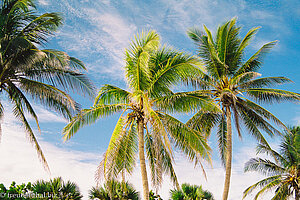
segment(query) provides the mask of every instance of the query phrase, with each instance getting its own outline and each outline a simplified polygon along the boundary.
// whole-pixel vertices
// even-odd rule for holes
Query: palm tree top
[[[61,51],[50,49],[41,49],[48,40],[50,36],[52,36],[62,23],[62,17],[57,13],[48,13],[40,14],[36,12],[35,1],[31,0],[2,0],[0,7],[0,91],[1,95],[5,95],[13,106],[13,113],[18,120],[22,123],[30,141],[35,147],[41,161],[44,165],[45,169],[49,171],[49,167],[44,156],[28,120],[25,114],[27,112],[35,121],[40,132],[40,129],[38,117],[31,103],[33,101],[41,104],[47,108],[60,114],[67,119],[69,119],[80,110],[80,106],[67,92],[77,92],[80,94],[86,94],[90,97],[94,95],[94,87],[92,83],[83,72],[86,71],[84,64],[79,60]],[[0,118],[2,118],[4,113],[4,108],[0,101]]]
[[[273,198],[274,200],[281,199],[283,200],[288,199],[294,196],[296,200],[300,198],[300,187],[299,183],[300,179],[300,136],[300,126],[290,127],[290,130],[285,132],[279,147],[279,151],[275,151],[268,146],[261,144],[257,145],[257,153],[259,154],[264,153],[272,157],[274,161],[268,160],[270,159],[254,158],[250,159],[245,165],[245,172],[251,171],[255,171],[260,173],[268,177],[262,180],[247,188],[244,192],[244,198],[257,189],[260,188],[260,189],[254,197],[254,199],[257,199],[264,193],[271,190],[275,192]]]
[[[214,37],[204,24],[204,32],[197,28],[192,28],[188,30],[188,36],[194,41],[198,48],[197,52],[199,57],[206,67],[205,73],[198,77],[196,76],[192,78],[193,84],[199,88],[195,93],[210,96],[223,110],[227,107],[231,107],[234,112],[235,123],[239,136],[241,136],[240,123],[240,118],[245,121],[254,121],[244,124],[252,132],[256,132],[261,128],[271,136],[275,133],[280,135],[280,132],[262,120],[262,116],[287,130],[287,127],[276,117],[257,103],[276,103],[286,101],[300,102],[300,94],[284,90],[270,88],[273,86],[293,82],[289,79],[281,76],[277,77],[259,77],[262,75],[257,71],[261,68],[265,54],[269,52],[276,43],[276,41],[270,42],[264,45],[248,59],[245,59],[245,52],[247,47],[257,32],[260,27],[252,28],[242,40],[239,36],[241,28],[236,25],[236,18],[234,18],[218,27]],[[259,125],[255,123],[261,121],[265,125]],[[189,123],[191,124],[195,117]],[[258,136],[261,140],[265,140]],[[209,123],[216,123],[214,121]]]
[[[204,33],[197,28],[192,28],[187,31],[188,35],[195,43],[198,47],[198,55],[205,64],[208,75],[204,75],[201,80],[196,80],[199,87],[213,90],[211,94],[217,98],[222,102],[226,104],[226,100],[222,97],[231,96],[234,100],[234,96],[245,93],[257,101],[271,103],[286,100],[294,100],[299,101],[299,94],[280,90],[267,90],[262,88],[273,86],[273,85],[280,84],[291,82],[290,79],[283,77],[269,77],[254,79],[262,75],[256,72],[262,67],[264,56],[276,45],[277,41],[270,42],[262,46],[257,52],[252,55],[249,59],[245,60],[245,50],[257,32],[259,27],[254,28],[249,31],[243,39],[239,38],[241,27],[236,25],[236,18],[235,18],[218,27],[215,37],[213,37],[211,32],[204,24]]]
[[[143,32],[135,37],[130,47],[125,52],[126,65],[125,66],[125,74],[128,84],[127,90],[108,84],[104,85],[95,99],[94,104],[90,109],[85,109],[79,114],[75,116],[72,120],[64,129],[64,136],[65,140],[70,139],[81,127],[93,123],[98,119],[118,112],[122,113],[113,132],[108,148],[100,165],[97,175],[97,179],[103,176],[107,179],[118,178],[118,175],[126,173],[131,174],[134,168],[136,161],[136,154],[138,149],[141,165],[143,165],[143,182],[144,188],[148,188],[144,154],[145,153],[150,165],[151,179],[154,187],[157,188],[161,185],[163,178],[163,174],[168,174],[175,185],[178,185],[177,178],[172,164],[174,160],[173,155],[173,148],[172,144],[184,152],[190,160],[198,164],[203,159],[210,160],[210,149],[206,142],[205,137],[199,132],[192,129],[183,123],[171,116],[170,113],[180,111],[188,112],[200,108],[203,104],[217,109],[215,105],[202,95],[194,94],[175,94],[170,87],[183,81],[190,82],[191,74],[196,75],[202,75],[202,65],[198,58],[161,45],[159,37],[157,33],[151,30],[147,33]],[[143,196],[146,200],[148,196],[145,192]],[[149,193],[149,189],[143,190]]]

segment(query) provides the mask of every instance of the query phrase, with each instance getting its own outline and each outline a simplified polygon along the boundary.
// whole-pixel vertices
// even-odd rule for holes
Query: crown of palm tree
[[[94,88],[89,79],[80,72],[86,70],[82,62],[75,58],[69,56],[65,53],[60,51],[48,49],[39,49],[46,43],[48,38],[53,34],[62,23],[62,19],[58,13],[47,13],[40,15],[36,15],[34,1],[30,0],[2,0],[0,10],[0,92],[3,99],[7,98],[13,106],[13,113],[17,119],[21,122],[24,127],[29,139],[34,145],[41,160],[46,170],[49,170],[48,165],[31,127],[24,113],[28,113],[35,119],[38,129],[40,130],[38,118],[31,104],[31,100],[41,104],[63,115],[65,118],[70,119],[75,112],[79,111],[79,105],[66,93],[69,91],[76,91],[90,95],[93,95]],[[0,105],[0,118],[2,118],[4,113],[4,108],[1,100]]]
[[[172,142],[187,155],[190,160],[199,163],[202,158],[209,160],[209,148],[203,135],[199,132],[187,126],[169,114],[173,112],[187,112],[198,109],[204,105],[212,109],[219,109],[206,96],[195,94],[174,94],[170,89],[170,87],[183,81],[190,81],[191,74],[196,75],[202,74],[201,68],[201,64],[197,58],[179,52],[166,47],[160,47],[159,36],[151,30],[148,34],[144,33],[137,35],[132,43],[130,48],[126,50],[126,60],[125,73],[129,87],[127,91],[111,85],[105,85],[101,88],[99,93],[92,108],[82,110],[82,112],[74,117],[71,122],[64,129],[65,140],[71,138],[82,126],[93,123],[99,118],[113,114],[121,111],[121,115],[112,134],[107,150],[97,172],[101,172],[98,177],[104,174],[105,179],[117,178],[122,171],[131,174],[136,163],[136,155],[138,147],[143,157],[144,151],[144,145],[138,146],[145,142],[146,155],[149,161],[153,186],[159,186],[162,181],[162,175],[165,173],[169,174],[174,183],[178,185],[174,169],[172,164],[173,160],[173,150],[171,144]],[[140,137],[139,130],[142,131]]]
[[[250,159],[245,165],[245,172],[251,171],[255,171],[267,176],[268,177],[262,180],[247,188],[244,192],[244,198],[258,188],[261,188],[254,197],[255,200],[259,198],[262,194],[271,190],[275,190],[275,194],[272,200],[285,200],[290,198],[294,196],[296,200],[300,198],[300,126],[294,127],[285,133],[282,143],[281,143],[279,152],[272,149],[268,146],[261,144],[257,146],[257,153],[264,153],[273,157],[274,161],[268,160],[270,159],[254,158]]]
[[[253,55],[248,60],[244,61],[245,48],[248,46],[252,38],[256,33],[258,28],[251,29],[242,40],[238,36],[241,27],[236,27],[236,20],[233,19],[218,28],[215,38],[213,38],[211,32],[204,26],[206,32],[202,32],[197,29],[190,29],[188,34],[198,47],[198,55],[206,65],[207,74],[200,77],[194,77],[193,83],[202,89],[191,93],[193,93],[210,96],[224,111],[226,107],[230,107],[233,112],[235,123],[239,136],[242,137],[241,128],[241,122],[253,136],[260,142],[267,143],[260,129],[272,136],[275,134],[281,134],[268,121],[272,121],[281,126],[286,128],[282,122],[272,114],[254,101],[261,103],[274,103],[288,100],[293,101],[300,101],[300,96],[298,93],[277,89],[270,88],[270,86],[291,82],[290,79],[283,77],[270,77],[256,78],[262,75],[257,72],[261,65],[263,57],[276,43],[276,41],[265,44]],[[226,135],[226,120],[225,112],[219,113],[213,113],[205,110],[206,108],[200,110],[188,123],[194,128],[201,130],[207,130],[208,135],[214,126],[218,126],[219,144],[222,158],[224,158]]]

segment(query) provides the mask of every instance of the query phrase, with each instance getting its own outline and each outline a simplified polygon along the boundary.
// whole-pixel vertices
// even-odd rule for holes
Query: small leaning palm
[[[151,179],[154,186],[157,187],[162,183],[163,174],[169,174],[174,184],[178,186],[176,175],[173,166],[173,152],[171,144],[172,142],[187,155],[190,160],[199,163],[202,158],[209,160],[209,148],[203,135],[199,132],[190,128],[166,112],[172,112],[183,111],[187,112],[198,109],[203,105],[217,109],[211,102],[208,97],[195,94],[182,95],[178,94],[174,95],[170,88],[173,85],[187,79],[192,74],[196,74],[200,75],[202,72],[199,67],[202,64],[195,58],[190,56],[164,47],[160,47],[159,37],[155,32],[151,31],[147,34],[138,35],[132,43],[130,48],[126,50],[126,61],[125,72],[129,87],[127,91],[111,85],[106,85],[101,88],[99,93],[95,100],[94,106],[89,109],[85,109],[79,114],[74,117],[71,122],[64,129],[64,135],[65,139],[70,139],[82,126],[94,123],[97,119],[111,115],[118,112],[121,114],[113,132],[107,149],[98,171],[98,178],[102,175],[108,180],[115,178],[126,173],[131,174],[136,163],[136,155],[138,151],[143,185],[143,200],[149,200],[149,190],[146,167],[145,151],[149,162],[151,173]],[[177,104],[173,104],[176,100]]]
[[[93,87],[89,79],[80,72],[86,70],[82,62],[60,51],[40,48],[57,29],[62,23],[61,17],[56,13],[47,13],[40,15],[36,15],[34,1],[30,0],[1,0],[0,15],[0,92],[1,96],[0,107],[0,119],[4,114],[3,100],[6,99],[13,105],[13,114],[23,125],[30,141],[36,148],[38,155],[46,170],[49,170],[47,162],[26,116],[27,112],[35,121],[40,132],[38,117],[32,105],[32,102],[39,103],[52,110],[62,114],[65,118],[69,119],[79,110],[79,106],[67,93],[67,91],[78,91],[89,95],[93,95]]]
[[[274,161],[266,159],[258,158],[252,158],[246,163],[244,168],[245,172],[251,171],[255,171],[267,176],[269,176],[262,180],[247,188],[244,192],[244,198],[258,188],[261,188],[254,197],[255,200],[257,200],[262,194],[271,190],[275,190],[275,194],[272,200],[285,200],[289,199],[293,196],[296,200],[300,199],[300,126],[294,127],[285,133],[282,143],[281,143],[279,152],[272,149],[268,146],[262,144],[258,145],[257,149],[257,153],[265,153],[273,157]]]
[[[192,82],[199,90],[185,93],[185,94],[204,95],[214,100],[212,101],[220,106],[222,112],[214,112],[205,108],[199,110],[187,123],[190,127],[200,131],[205,131],[208,137],[215,126],[217,129],[218,142],[221,159],[226,169],[225,181],[223,195],[223,200],[227,200],[229,192],[230,179],[231,175],[232,155],[232,118],[239,137],[242,137],[241,126],[245,127],[248,133],[254,137],[259,142],[268,146],[267,142],[263,134],[263,131],[270,136],[278,135],[281,133],[269,122],[272,122],[286,129],[285,125],[276,117],[270,112],[257,103],[276,103],[286,101],[300,101],[300,94],[284,90],[271,88],[275,85],[291,82],[288,78],[282,77],[267,77],[257,78],[262,75],[256,71],[262,66],[263,57],[276,43],[276,41],[265,44],[254,54],[247,60],[245,60],[245,51],[251,40],[258,30],[258,28],[254,28],[249,31],[243,39],[239,37],[240,27],[236,26],[236,19],[232,19],[218,28],[214,37],[210,31],[204,25],[204,33],[198,29],[190,29],[188,32],[189,37],[194,41],[198,48],[198,57],[205,63],[207,74],[198,77],[195,75]]]

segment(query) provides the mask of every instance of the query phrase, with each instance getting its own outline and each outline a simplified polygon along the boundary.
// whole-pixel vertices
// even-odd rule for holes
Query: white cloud
[[[118,78],[123,77],[123,72],[122,74],[124,63],[124,51],[128,46],[130,41],[137,29],[135,25],[127,21],[114,7],[110,5],[109,1],[104,1],[95,3],[78,1],[62,1],[57,2],[63,9],[61,10],[64,14],[66,18],[70,23],[64,25],[63,29],[58,33],[59,43],[67,52],[73,54],[75,52],[78,57],[85,61],[85,63],[89,66],[90,74],[95,75],[95,73],[102,75],[108,75],[112,78]]]
[[[1,182],[8,186],[9,186],[12,181],[16,181],[18,184],[30,182],[33,182],[39,179],[48,179],[60,176],[64,179],[73,181],[77,183],[81,189],[82,193],[86,196],[89,188],[94,185],[94,174],[99,156],[94,154],[74,151],[69,151],[55,146],[39,138],[40,144],[43,150],[51,170],[51,175],[47,174],[43,169],[42,165],[38,159],[34,149],[25,136],[22,129],[13,124],[5,123],[3,127],[3,134],[2,141],[0,145],[0,156],[1,160],[0,167],[1,172],[0,177]]]
[[[46,0],[38,0],[38,3],[43,6],[45,6],[49,5],[49,2]]]

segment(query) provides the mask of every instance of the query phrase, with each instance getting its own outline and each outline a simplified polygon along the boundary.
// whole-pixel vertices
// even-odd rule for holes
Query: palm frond
[[[248,96],[252,97],[253,98],[257,101],[263,103],[272,103],[277,102],[277,103],[285,101],[289,101],[296,102],[300,101],[300,94],[298,93],[288,91],[279,89],[261,88],[248,88],[246,89],[242,89],[241,92],[246,92]]]
[[[207,71],[215,78],[218,79],[220,78],[223,72],[224,68],[223,69],[223,64],[219,59],[217,55],[217,54],[210,31],[205,27],[206,32],[207,36],[197,28],[193,28],[188,30],[188,36],[195,42],[198,47],[198,54],[202,59],[206,66]]]
[[[131,123],[129,130],[126,130],[126,120],[122,115],[119,119],[113,132],[107,149],[104,157],[103,164],[103,174],[106,180],[111,180],[117,178],[122,171],[126,171],[129,175],[132,173],[136,162],[137,144],[137,138],[136,127],[135,123]]]
[[[246,172],[251,171],[256,171],[261,173],[264,175],[272,176],[281,174],[285,172],[285,169],[269,160],[265,159],[257,158],[253,158],[249,160],[245,165],[244,171]]]
[[[23,107],[19,100],[13,99],[12,100],[14,104],[13,112],[16,118],[20,120],[26,132],[30,142],[33,144],[37,152],[37,154],[44,167],[46,171],[50,173],[50,169],[47,162],[42,150],[28,122],[25,116]]]
[[[158,98],[155,99],[155,104],[157,108],[163,111],[174,112],[194,112],[201,109],[201,108],[205,108],[205,109],[216,113],[220,111],[220,110],[219,106],[215,104],[211,98],[205,94],[206,93],[201,91],[197,91],[195,92],[183,92],[175,93]]]
[[[254,138],[261,143],[264,144],[268,145],[268,144],[265,138],[259,129],[259,127],[262,128],[262,127],[266,129],[263,130],[266,130],[271,137],[273,134],[274,133],[270,130],[268,125],[264,124],[262,124],[266,121],[264,120],[252,111],[242,106],[240,108],[238,105],[237,109],[244,125],[245,125],[245,127]]]
[[[292,82],[291,80],[285,77],[263,77],[265,78],[261,78],[253,80],[248,81],[238,85],[241,89],[248,88],[258,88],[269,87],[274,85],[278,85],[286,83]]]
[[[220,120],[221,118],[221,114],[210,111],[205,107],[203,108],[201,108],[192,118],[188,120],[186,124],[193,129],[194,129],[199,132],[205,133],[206,138],[208,138],[210,135],[213,127],[215,127]]]
[[[21,90],[14,84],[11,82],[7,82],[8,86],[8,88],[3,90],[5,90],[8,92],[9,96],[9,98],[15,102],[18,102],[19,105],[23,105],[22,106],[24,110],[25,111],[26,111],[32,116],[36,123],[38,129],[40,132],[40,127],[39,123],[38,118],[33,108],[28,100]],[[1,117],[3,114],[4,113],[1,113]]]
[[[169,49],[162,49],[154,54],[151,58],[150,66],[149,66],[151,74],[151,80],[150,85],[148,89],[150,96],[157,97],[167,94],[169,94],[169,89],[170,87],[183,81],[188,83],[192,81],[188,79],[192,76],[199,76],[203,75],[203,70],[202,63],[195,57]]]
[[[237,76],[241,74],[242,73],[253,71],[255,71],[260,68],[261,65],[264,57],[265,55],[266,54],[276,45],[277,41],[273,41],[264,45],[252,56],[238,69],[234,75],[235,76]]]
[[[79,109],[79,106],[68,94],[61,90],[55,87],[41,82],[35,81],[25,78],[21,78],[20,81],[20,88],[33,98],[35,100],[39,102],[47,107],[51,108],[63,115],[66,119],[71,119],[73,113],[77,111],[78,113]]]
[[[239,45],[239,46],[235,53],[234,60],[234,64],[232,65],[237,66],[239,66],[242,60],[243,54],[244,56],[245,49],[250,43],[250,42],[253,38],[259,29],[261,27],[256,27],[251,29],[250,29]]]
[[[226,167],[226,161],[227,143],[227,130],[226,115],[222,113],[220,121],[218,125],[217,138],[218,136],[218,144],[219,150],[221,161],[224,167]]]
[[[241,28],[236,26],[236,18],[234,18],[229,21],[223,25],[218,28],[216,36],[216,42],[219,60],[220,59],[224,65],[227,74],[233,74],[235,71],[237,67],[236,62],[234,55],[239,47],[240,41],[239,37],[237,37],[239,33]]]
[[[160,146],[158,142],[162,142],[159,140],[161,139],[156,136],[155,139],[152,135],[151,136],[147,130],[147,132],[145,136],[145,145],[146,153],[149,164],[151,174],[151,178],[152,186],[157,190],[161,185],[163,181],[163,174],[162,163],[163,159],[159,148]]]
[[[242,73],[230,79],[230,83],[233,85],[239,85],[236,87],[242,87],[245,82],[249,82],[248,81],[253,79],[259,76],[260,76],[262,75],[256,72],[250,71],[252,72],[248,72]]]
[[[67,91],[77,91],[84,94],[88,94],[89,97],[94,97],[95,93],[95,87],[91,81],[86,75],[81,72],[87,70],[81,60],[71,57],[64,52],[51,49],[46,49],[41,51],[46,54],[46,57],[40,62],[35,63],[34,67],[25,72],[26,75],[31,76],[41,81],[46,80],[53,84],[55,86],[59,86],[63,87]]]
[[[135,41],[132,42],[131,48],[126,50],[126,60],[125,73],[131,87],[138,91],[139,90],[146,90],[148,87],[150,76],[149,78],[149,73],[148,62],[150,58],[151,53],[159,47],[159,37],[154,31],[150,31],[147,35],[143,31],[142,34],[135,37]]]
[[[279,131],[272,125],[264,119],[265,116],[269,118],[266,119],[270,119],[273,120],[281,125],[280,121],[277,120],[266,111],[265,110],[261,110],[259,107],[255,107],[254,110],[251,106],[247,106],[252,103],[250,102],[246,103],[245,101],[241,100],[241,98],[238,98],[238,100],[236,104],[236,109],[243,120],[244,124],[245,124],[247,129],[258,139],[260,138],[262,139],[261,143],[262,142],[266,144],[262,134],[261,133],[256,131],[256,128],[263,130],[270,136],[272,137],[275,135],[281,135],[281,132]]]
[[[92,107],[89,109],[84,109],[79,113],[72,118],[70,123],[66,126],[64,127],[63,132],[64,137],[63,135],[65,141],[70,139],[78,130],[84,126],[89,125],[93,123],[101,117],[108,116],[115,113],[125,109],[127,105],[125,104],[111,104],[109,105],[97,105],[96,107]]]
[[[45,13],[32,19],[21,31],[22,36],[25,36],[28,40],[37,44],[43,44],[47,42],[47,38],[53,34],[62,23],[62,17],[57,13]]]
[[[243,193],[244,193],[243,198],[243,199],[247,196],[254,190],[259,187],[264,187],[262,188],[266,187],[266,189],[262,191],[265,191],[267,188],[275,187],[280,183],[281,177],[280,175],[274,175],[276,176],[272,176],[262,180],[247,188]],[[262,193],[261,191],[260,195]]]
[[[280,164],[284,166],[288,165],[288,161],[280,154],[274,150],[273,149],[272,150],[270,146],[262,144],[258,144],[256,148],[256,150],[257,154],[264,153],[268,154],[266,155],[271,155],[275,160],[275,162]]]
[[[130,103],[132,96],[133,95],[129,92],[112,85],[107,84],[102,87],[101,88],[96,98],[95,97],[94,106],[95,106],[99,104],[109,104],[126,103]]]
[[[200,163],[202,159],[209,161],[210,161],[210,148],[207,143],[205,137],[199,132],[189,127],[185,124],[181,122],[173,117],[167,114],[160,114],[160,118],[163,119],[163,122],[170,136],[173,140],[176,146],[177,147],[187,156],[190,161],[194,161],[196,163],[194,164]]]
[[[243,99],[242,103],[243,102],[248,107],[253,110],[257,113],[262,116],[266,119],[272,121],[277,125],[278,125],[286,130],[288,130],[288,127],[282,122],[274,115],[270,112],[261,106],[252,101],[249,100],[241,97],[237,98],[239,99]],[[275,131],[280,135],[282,134],[278,131]]]

